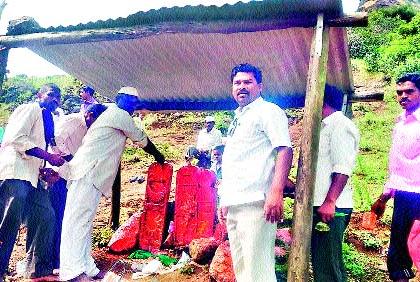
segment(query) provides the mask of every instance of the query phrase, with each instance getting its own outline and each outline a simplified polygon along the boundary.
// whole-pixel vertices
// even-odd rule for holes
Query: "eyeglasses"
[[[235,117],[228,129],[227,134],[229,136],[233,136],[234,133],[238,124],[238,119],[239,118]]]

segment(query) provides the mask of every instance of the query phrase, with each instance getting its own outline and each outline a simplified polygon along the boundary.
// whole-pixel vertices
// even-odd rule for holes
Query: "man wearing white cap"
[[[215,120],[213,116],[207,116],[205,119],[205,127],[199,133],[197,140],[197,150],[200,152],[198,157],[199,161],[198,166],[203,167],[209,168],[210,164],[210,152],[212,148],[218,145],[222,145],[222,134],[218,129],[214,127],[215,123]]]
[[[140,106],[139,94],[134,87],[122,87],[117,95],[115,104],[110,104],[105,111],[88,130],[79,149],[76,153],[66,169],[62,169],[58,172],[68,179],[68,192],[63,221],[60,256],[60,280],[82,281],[89,280],[89,277],[103,278],[103,274],[96,266],[91,253],[91,236],[93,221],[101,195],[110,197],[113,183],[116,175],[127,137],[149,154],[153,155],[156,161],[160,163],[164,163],[164,157],[156,148],[143,131],[136,126],[131,116]]]

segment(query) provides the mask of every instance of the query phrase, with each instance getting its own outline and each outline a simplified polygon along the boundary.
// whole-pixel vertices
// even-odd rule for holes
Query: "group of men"
[[[54,126],[51,114],[60,104],[60,90],[54,84],[47,84],[40,89],[36,103],[19,106],[9,118],[0,152],[0,267],[0,276],[5,274],[19,226],[24,218],[28,221],[27,260],[31,278],[48,276],[58,266],[61,279],[65,281],[86,281],[104,276],[95,265],[91,252],[91,239],[92,223],[101,195],[109,196],[127,136],[162,164],[165,159],[141,129],[137,128],[131,116],[140,106],[140,96],[135,88],[125,86],[118,92],[115,103],[105,106],[91,101],[84,114],[85,128],[81,118],[66,130]],[[283,196],[292,163],[292,149],[285,112],[276,105],[262,99],[262,71],[251,64],[241,64],[234,67],[231,72],[232,94],[239,106],[235,111],[235,116],[228,130],[224,148],[219,146],[216,170],[224,173],[218,189],[220,198],[219,219],[227,225],[235,276],[238,282],[276,281],[274,266],[274,247],[277,224],[283,217]],[[342,240],[353,209],[352,192],[349,179],[355,164],[360,138],[358,128],[341,111],[343,103],[343,92],[327,84],[325,90],[314,196],[311,254],[315,281],[347,281],[342,254]],[[420,174],[418,170],[420,162],[420,74],[408,74],[397,80],[397,98],[404,110],[395,127],[390,157],[390,176],[385,192],[371,209],[381,216],[388,198],[394,196],[395,202],[388,262],[390,278],[395,281],[406,281],[413,276],[410,257],[407,250],[407,236],[414,221],[420,219]],[[41,225],[43,215],[36,206],[44,203],[42,210],[55,210],[44,206],[46,190],[39,179],[41,168],[41,177],[58,197],[66,194],[67,199],[57,201],[65,202],[59,257],[59,265],[55,265],[44,254],[51,253],[52,239],[45,235],[48,224]],[[209,116],[202,134],[216,139],[222,136],[214,130],[214,120]],[[315,227],[319,221],[329,224],[329,231],[319,231]],[[44,168],[45,161],[58,168],[58,174],[52,169]],[[71,149],[60,148],[58,141],[70,145]]]
[[[130,87],[121,88],[112,104],[103,105],[91,100],[85,102],[90,104],[79,113],[62,117],[55,126],[52,114],[60,104],[61,90],[54,84],[46,84],[39,89],[36,102],[19,106],[10,116],[0,150],[0,260],[0,276],[4,277],[7,271],[9,261],[20,224],[25,221],[27,227],[26,256],[26,277],[38,281],[59,280],[53,273],[58,268],[61,281],[89,281],[103,278],[104,274],[96,266],[91,253],[91,235],[93,221],[101,195],[109,197],[127,137],[131,139],[135,144],[154,157],[157,162],[161,163],[165,161],[164,157],[141,129],[136,126],[131,116],[135,111],[140,109],[140,96],[136,88]],[[60,167],[55,170],[46,166],[47,161],[51,166]]]

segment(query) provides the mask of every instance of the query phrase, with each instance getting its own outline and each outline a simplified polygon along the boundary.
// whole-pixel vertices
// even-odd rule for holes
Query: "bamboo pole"
[[[0,96],[3,95],[3,83],[6,75],[6,71],[8,58],[9,49],[5,47],[0,44]],[[0,0],[0,19],[2,14],[4,7],[5,9],[6,4],[5,0]]]
[[[342,110],[344,113],[348,118],[353,118],[353,114],[351,96],[353,96],[355,87],[354,88],[354,83],[351,64],[350,54],[349,50],[348,41],[347,30],[343,28],[344,40],[344,54],[347,65],[346,71],[347,71],[346,75],[349,79],[349,83],[352,91],[350,92],[345,92],[344,94],[343,105]]]
[[[112,187],[112,195],[111,214],[109,224],[113,230],[114,230],[118,229],[119,225],[120,209],[121,189],[121,163],[118,168],[117,174]]]
[[[329,28],[324,26],[324,21],[323,14],[319,14],[317,18],[317,24],[312,44],[310,61],[307,80],[305,110],[303,120],[303,133],[300,154],[297,179],[296,194],[294,206],[294,217],[292,231],[293,240],[288,265],[288,277],[287,281],[291,282],[298,281],[308,281],[309,258],[312,229],[313,192],[314,190],[317,159],[318,153],[321,118],[323,99],[327,70],[327,64],[329,45]]]

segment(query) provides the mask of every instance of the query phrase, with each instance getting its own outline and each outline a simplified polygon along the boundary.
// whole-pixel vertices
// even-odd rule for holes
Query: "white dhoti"
[[[97,275],[99,271],[91,254],[92,234],[93,222],[100,199],[101,195],[100,191],[94,187],[88,173],[85,177],[75,181],[71,181],[68,186],[68,191],[62,227],[60,257],[60,280],[66,281],[76,277],[81,274],[84,273],[92,277]]]
[[[227,217],[227,228],[229,237],[230,247],[235,275],[238,282],[276,282],[275,269],[275,259],[274,252],[276,225],[266,221],[264,217],[264,201],[260,201],[241,205],[229,206]]]

